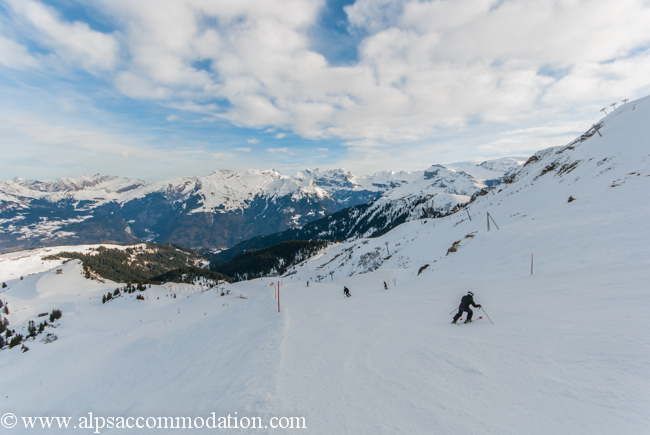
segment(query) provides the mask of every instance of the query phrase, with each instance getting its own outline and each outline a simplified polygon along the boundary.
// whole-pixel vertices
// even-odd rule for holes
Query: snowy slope
[[[505,158],[497,159],[484,162],[477,165],[471,164],[466,164],[454,169],[464,172],[478,179],[488,182],[499,180],[512,170],[515,170],[527,160],[527,157],[507,157]]]
[[[407,222],[381,237],[334,245],[281,278],[280,314],[270,278],[229,285],[232,295],[221,297],[214,290],[202,292],[200,286],[165,285],[146,290],[144,302],[123,297],[102,306],[100,298],[112,285],[85,280],[75,262],[68,263],[62,275],[49,271],[10,281],[0,298],[9,302],[12,327],[20,328],[31,315],[57,307],[63,310],[54,343],[28,342],[29,352],[21,354],[17,348],[0,351],[4,411],[21,416],[34,415],[171,416],[207,417],[213,410],[218,415],[305,417],[308,434],[449,434],[453,433],[506,434],[588,434],[645,433],[650,423],[650,346],[645,308],[649,304],[650,228],[647,194],[650,183],[650,97],[620,107],[589,132],[571,145],[540,151],[505,184],[448,217]],[[475,310],[476,323],[468,325],[449,325],[460,298],[470,289],[487,312]],[[289,433],[267,428],[242,433]],[[352,298],[342,296],[343,285],[350,287]],[[487,231],[487,212],[495,219]]]
[[[3,372],[3,410],[19,415],[66,415],[78,417],[92,412],[106,416],[131,415],[208,416],[211,411],[226,415],[230,413],[263,413],[270,400],[266,395],[274,389],[274,362],[278,358],[263,351],[277,342],[281,327],[272,310],[259,310],[260,300],[238,298],[240,294],[221,297],[218,292],[199,285],[173,284],[152,287],[144,292],[146,301],[136,301],[135,294],[122,296],[102,305],[101,296],[117,287],[116,283],[85,280],[77,260],[62,266],[63,273],[59,275],[54,270],[12,281],[1,297],[9,303],[12,327],[55,308],[62,309],[63,315],[56,328],[47,329],[59,338],[49,345],[39,341],[26,343],[30,350],[22,355],[18,348],[1,351],[0,362]]]
[[[144,244],[127,246],[123,245],[102,244],[100,245],[89,245],[67,246],[34,249],[29,251],[22,251],[5,254],[0,255],[0,282],[6,281],[18,278],[24,275],[31,275],[43,272],[48,271],[62,264],[62,260],[49,260],[42,258],[57,254],[61,252],[77,252],[85,254],[90,254],[100,246],[110,249],[120,249],[144,247]]]
[[[605,246],[619,235],[626,243],[615,244],[626,248],[628,242],[643,250],[644,238],[635,236],[624,223],[633,216],[641,219],[647,209],[644,201],[650,154],[647,147],[647,132],[644,124],[648,118],[648,98],[622,106],[599,123],[602,137],[594,130],[566,146],[546,149],[536,154],[513,176],[514,182],[496,187],[489,194],[477,198],[462,211],[444,219],[411,222],[398,228],[383,238],[360,241],[334,248],[350,254],[345,262],[335,263],[332,258],[340,253],[332,253],[313,260],[307,266],[311,271],[306,278],[316,279],[318,269],[327,275],[334,270],[336,278],[367,271],[360,260],[385,251],[387,241],[391,255],[378,255],[372,266],[386,268],[409,267],[418,268],[425,263],[465,264],[454,260],[463,254],[463,246],[471,244],[473,251],[486,240],[490,240],[508,233],[508,228],[518,228],[527,236],[513,245],[487,244],[484,253],[486,259],[498,254],[508,260],[514,255],[509,249],[528,254],[528,262],[534,244],[547,246],[541,242],[550,238],[556,242],[544,257],[560,260],[559,264],[570,265],[577,261],[591,264],[590,261],[609,262],[612,253],[605,258],[599,250],[587,249],[580,242],[572,245],[567,240],[591,240],[589,246]],[[459,239],[461,249],[451,257],[446,256],[447,250]],[[487,232],[487,215],[488,211],[501,230],[492,224],[491,231]],[[427,269],[428,274],[433,269],[440,269],[437,273],[452,274],[447,266]],[[472,266],[479,267],[487,262],[482,261]],[[603,245],[596,244],[598,238],[602,239]]]
[[[334,366],[307,390],[294,383],[295,403],[315,403],[317,391],[334,396],[337,388],[346,389],[345,401],[323,411],[308,407],[324,426],[331,420],[342,421],[338,429],[391,433],[407,426],[412,433],[600,433],[645,432],[650,421],[650,343],[645,335],[649,324],[644,308],[650,301],[647,283],[650,260],[650,207],[645,200],[650,183],[650,152],[648,146],[650,98],[621,107],[599,124],[602,137],[594,130],[571,145],[542,151],[517,173],[514,182],[474,201],[466,210],[443,219],[407,223],[380,238],[339,245],[311,260],[289,277],[296,290],[284,299],[290,308],[294,297],[305,311],[290,312],[290,323],[306,327],[320,317],[323,323],[309,327],[309,335],[298,331],[292,345],[296,366],[288,380],[306,376],[310,369],[297,354],[298,350],[317,342],[319,352],[310,363],[326,358],[325,367]],[[447,325],[462,295],[471,289],[494,321],[494,326],[485,317],[473,325]],[[309,305],[302,285],[306,280],[321,299]],[[341,285],[348,285],[354,297],[341,302]],[[488,211],[498,225],[487,231]],[[339,381],[340,370],[351,374]],[[459,240],[456,252],[447,251]],[[535,261],[531,276],[531,253]],[[391,286],[383,292],[383,281]]]

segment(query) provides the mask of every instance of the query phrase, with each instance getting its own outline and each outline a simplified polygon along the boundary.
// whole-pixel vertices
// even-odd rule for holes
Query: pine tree
[[[2,284],[2,288],[6,288],[7,286],[7,285],[4,281]]]
[[[106,302],[106,295],[103,295],[102,298],[102,303],[105,304]]]
[[[10,315],[9,314],[8,304],[5,303],[4,307],[4,311],[6,315]]]
[[[33,320],[30,320],[28,326],[28,337],[35,337],[36,335],[37,334],[35,325]]]
[[[10,349],[22,343],[23,339],[23,337],[21,334],[17,334],[10,340],[9,345],[9,347]]]
[[[58,319],[62,317],[62,313],[61,310],[55,309],[54,309],[50,315],[49,319],[51,323]]]

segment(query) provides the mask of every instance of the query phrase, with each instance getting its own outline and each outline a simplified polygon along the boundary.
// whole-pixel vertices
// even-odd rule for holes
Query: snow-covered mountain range
[[[261,422],[257,429],[237,429],[244,433],[288,433],[271,427],[283,418],[307,434],[353,433],[358,434],[401,433],[593,434],[644,433],[650,423],[650,344],[647,337],[650,257],[650,205],[646,199],[650,185],[650,97],[622,105],[570,144],[537,152],[503,184],[478,195],[460,211],[443,217],[409,220],[379,237],[335,243],[281,276],[210,287],[203,282],[155,285],[136,295],[123,293],[104,304],[101,297],[120,286],[115,282],[85,279],[78,261],[63,263],[42,257],[67,248],[46,248],[0,255],[0,300],[9,307],[0,314],[18,334],[28,335],[30,321],[59,308],[63,316],[25,343],[26,353],[18,346],[0,351],[4,424],[17,423],[16,433],[26,432],[23,416],[66,416],[77,426],[92,412],[95,433],[106,433],[141,416],[157,429],[159,418],[182,433],[176,417],[189,418],[194,432],[212,433],[218,421]],[[469,289],[476,293],[473,324],[450,325],[460,299]],[[47,433],[71,433],[57,419]],[[343,285],[352,290],[350,299],[343,296]]]
[[[368,203],[382,197],[394,200],[415,195],[430,197],[440,194],[455,196],[439,203],[440,209],[468,199],[471,195],[485,186],[483,180],[469,175],[468,171],[480,172],[481,165],[457,171],[435,166],[426,171],[410,172],[386,172],[359,178],[344,170],[307,170],[290,177],[273,170],[219,171],[205,176],[180,178],[163,182],[149,183],[139,180],[101,175],[59,179],[48,182],[19,179],[0,181],[0,250],[69,244],[111,242],[128,243],[143,241],[178,243],[193,248],[225,248],[257,235],[274,233],[298,227],[351,206]],[[524,161],[515,159],[499,161],[489,173],[490,180],[500,179]]]

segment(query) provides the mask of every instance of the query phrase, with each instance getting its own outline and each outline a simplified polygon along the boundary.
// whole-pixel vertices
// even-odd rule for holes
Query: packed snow
[[[2,411],[19,416],[86,416],[200,417],[233,415],[262,418],[265,423],[272,417],[303,417],[307,429],[240,429],[243,433],[376,434],[410,433],[415,434],[585,434],[646,433],[650,424],[650,342],[647,337],[650,257],[650,205],[647,200],[650,183],[650,97],[621,106],[575,143],[538,152],[516,174],[511,183],[497,187],[452,216],[407,222],[382,237],[332,245],[283,276],[221,286],[229,295],[202,283],[153,285],[139,302],[133,293],[102,304],[101,297],[120,284],[85,280],[79,263],[43,264],[37,251],[0,256],[0,276],[7,284],[0,297],[9,304],[11,327],[24,332],[28,320],[58,307],[64,314],[48,332],[57,336],[56,342],[26,341],[29,351],[21,353],[19,347],[0,351]],[[484,309],[475,309],[472,324],[450,325],[461,297],[471,290]],[[349,287],[352,297],[344,298],[343,287]],[[121,432],[99,428],[95,433]],[[46,433],[69,433],[52,428]]]

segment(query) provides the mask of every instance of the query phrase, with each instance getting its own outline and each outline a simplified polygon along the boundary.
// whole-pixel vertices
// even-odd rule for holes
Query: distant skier
[[[468,294],[462,297],[458,310],[458,312],[454,317],[451,323],[455,324],[460,317],[462,316],[463,312],[467,312],[468,315],[464,323],[472,322],[473,311],[471,310],[470,306],[473,306],[477,308],[481,308],[480,304],[476,305],[472,297],[474,296],[473,292],[469,291]]]
[[[384,290],[388,290],[388,286],[386,282],[385,281],[383,282],[384,286]]]
[[[352,296],[351,295],[350,292],[348,288],[344,286],[344,295],[348,297]]]

